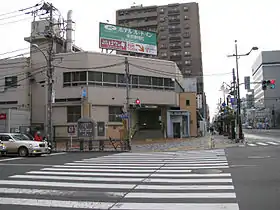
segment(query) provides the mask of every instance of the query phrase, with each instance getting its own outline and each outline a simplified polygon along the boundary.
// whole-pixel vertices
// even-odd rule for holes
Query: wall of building
[[[280,81],[280,51],[263,51],[257,58],[255,62],[252,67],[252,73],[254,82],[260,82],[259,84],[255,84],[254,87],[254,93],[255,101],[256,105],[261,106],[259,107],[272,108],[274,105],[276,109],[280,108],[280,85],[277,85],[278,81]],[[276,80],[276,84],[275,89],[271,89],[269,88],[263,92],[262,87],[262,83],[261,85],[262,80],[272,80],[270,79],[274,79]]]
[[[190,135],[192,136],[196,136],[198,135],[197,124],[197,116],[196,112],[197,108],[196,97],[196,93],[190,93],[186,92],[184,93],[180,93],[180,109],[182,110],[186,110],[190,112]],[[187,101],[189,101],[189,105],[188,103]]]
[[[27,79],[28,75],[27,73],[28,71],[27,65],[28,65],[28,58],[16,58],[18,59],[0,60],[0,108],[16,108],[27,109],[29,108],[28,93],[29,84]],[[8,81],[9,78],[13,78],[17,80],[12,81],[12,80]]]

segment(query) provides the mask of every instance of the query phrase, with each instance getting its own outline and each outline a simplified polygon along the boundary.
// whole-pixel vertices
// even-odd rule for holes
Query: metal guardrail
[[[85,151],[83,152],[89,151],[94,152],[113,151],[117,151],[122,152],[129,151],[128,141],[118,140],[114,139],[90,140],[83,140],[75,139],[69,140],[69,138],[61,138],[56,140],[54,143],[54,151],[58,151],[62,152],[62,151],[66,152],[77,151]]]

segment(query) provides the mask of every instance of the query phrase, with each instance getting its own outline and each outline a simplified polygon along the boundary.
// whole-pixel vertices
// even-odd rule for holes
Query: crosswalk
[[[102,157],[85,159],[59,165],[55,165],[37,170],[29,171],[23,174],[16,174],[9,177],[5,180],[0,180],[0,205],[8,205],[23,207],[28,210],[28,207],[42,207],[72,209],[80,209],[143,210],[184,210],[188,209],[195,210],[239,210],[226,156],[223,149],[214,150],[175,152],[131,153],[121,153]]]
[[[265,146],[280,146],[280,142],[274,141],[268,141],[266,142],[247,142],[247,143],[246,145],[250,147]]]

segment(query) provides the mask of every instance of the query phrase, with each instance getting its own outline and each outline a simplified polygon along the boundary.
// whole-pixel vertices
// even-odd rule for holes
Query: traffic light
[[[141,102],[139,98],[138,97],[135,101],[135,106],[137,107],[141,107]]]
[[[275,89],[275,80],[270,80],[270,87],[271,89]]]
[[[268,81],[264,80],[262,82],[262,90],[266,90],[267,88],[267,82]]]
[[[270,89],[275,89],[275,82],[277,81],[273,80],[263,80],[262,83],[262,90],[266,90],[269,86]]]

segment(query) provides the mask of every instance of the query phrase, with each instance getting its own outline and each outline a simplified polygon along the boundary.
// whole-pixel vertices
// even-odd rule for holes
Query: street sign
[[[75,134],[76,130],[76,129],[75,125],[69,125],[68,128],[68,134]]]
[[[87,93],[86,89],[82,89],[82,96],[84,99],[87,95]]]
[[[78,122],[78,137],[93,137],[94,135],[94,127],[93,122]]]
[[[245,76],[244,79],[245,90],[250,90],[250,76]]]
[[[118,117],[122,119],[127,119],[128,117],[127,113],[123,113],[125,114],[120,114],[115,116]]]

